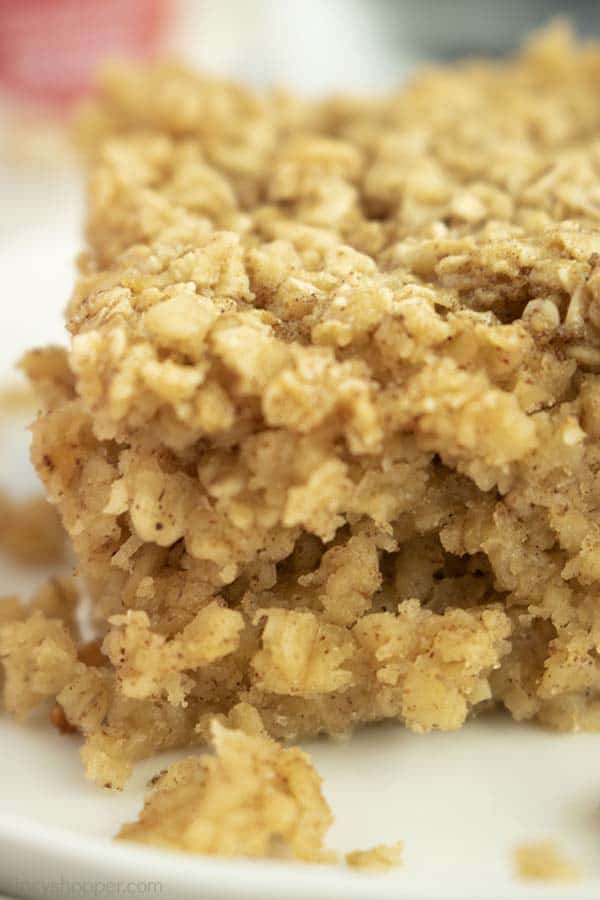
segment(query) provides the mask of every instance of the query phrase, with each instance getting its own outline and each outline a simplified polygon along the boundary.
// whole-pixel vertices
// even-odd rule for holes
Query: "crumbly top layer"
[[[392,457],[395,435],[410,431],[419,446],[487,488],[511,484],[515,465],[537,444],[532,414],[567,396],[576,372],[600,369],[597,209],[600,108],[595,91],[600,62],[596,49],[577,51],[559,29],[509,64],[478,63],[426,72],[397,95],[377,101],[335,100],[313,105],[282,95],[256,96],[238,87],[202,79],[177,67],[108,72],[98,101],[85,118],[85,134],[97,142],[90,184],[89,252],[68,315],[73,338],[72,366],[100,437],[121,437],[157,425],[163,442],[179,452],[202,439],[238,447],[247,435],[266,428],[301,439],[310,432],[347,458]],[[331,534],[332,519],[320,531]]]

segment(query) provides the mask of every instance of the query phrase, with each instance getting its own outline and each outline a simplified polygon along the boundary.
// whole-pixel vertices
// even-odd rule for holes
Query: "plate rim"
[[[132,872],[143,873],[143,881],[162,883],[160,891],[145,896],[211,900],[267,900],[280,897],[284,883],[286,900],[342,900],[476,900],[525,900],[548,897],[558,900],[597,900],[600,890],[600,878],[589,878],[578,884],[530,884],[514,882],[507,893],[506,886],[496,887],[480,876],[454,884],[426,881],[421,873],[408,873],[401,868],[386,874],[346,871],[342,867],[272,860],[227,859],[201,856],[161,848],[130,844],[118,844],[111,838],[79,833],[61,826],[47,826],[22,816],[6,815],[0,811],[0,871],[3,890],[13,890],[19,879],[13,874],[13,887],[5,880],[10,874],[10,857],[16,863],[25,852],[32,868],[31,882],[38,883],[39,892],[30,899],[53,896],[43,884],[58,881],[67,874],[68,880],[78,882],[133,881]],[[44,876],[33,878],[35,870],[44,870]]]

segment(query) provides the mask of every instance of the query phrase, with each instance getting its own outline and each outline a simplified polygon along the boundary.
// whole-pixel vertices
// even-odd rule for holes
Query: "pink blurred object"
[[[170,16],[171,0],[0,0],[0,88],[10,91],[17,99],[33,102],[39,105],[59,107],[66,105],[89,89],[95,69],[105,58],[125,58],[142,59],[152,56],[160,46]]]

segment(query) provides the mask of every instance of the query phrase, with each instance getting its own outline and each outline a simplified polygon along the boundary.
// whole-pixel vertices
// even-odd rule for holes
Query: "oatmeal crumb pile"
[[[600,728],[600,144],[600,46],[577,44],[560,26],[533,40],[516,59],[503,63],[474,62],[423,71],[396,94],[376,99],[332,98],[315,104],[278,92],[262,95],[170,65],[110,68],[78,124],[90,163],[87,246],[67,315],[71,347],[34,350],[22,362],[44,407],[34,427],[33,460],[66,527],[93,598],[99,642],[86,663],[69,618],[53,607],[9,623],[2,644],[9,707],[20,716],[45,697],[56,702],[54,718],[82,734],[85,771],[100,785],[122,786],[136,761],[162,749],[207,741],[212,722],[242,704],[255,710],[271,738],[293,740],[320,733],[338,735],[371,720],[398,719],[415,732],[459,728],[469,716],[499,703],[518,720],[534,719],[561,730]],[[196,761],[190,779],[209,779],[189,810],[177,770],[151,797],[140,824],[149,840],[171,841],[161,810],[170,808],[202,847],[220,847],[209,799],[244,739],[217,731],[225,756],[220,764]],[[265,744],[256,757],[304,771],[303,758]],[[26,665],[36,673],[27,690],[11,690]],[[273,784],[273,802],[288,807],[291,793]],[[305,812],[296,806],[286,834],[293,835]],[[270,816],[265,812],[261,846],[271,842]],[[248,835],[233,832],[230,847],[242,847]],[[305,844],[290,836],[291,852],[302,856]]]
[[[308,755],[296,747],[285,748],[266,734],[257,710],[243,702],[234,706],[226,720],[214,718],[210,724],[209,742],[215,754],[188,757],[173,764],[154,778],[143,808],[135,822],[123,826],[117,838],[165,848],[213,856],[286,859],[321,864],[338,863],[338,854],[324,847],[324,838],[333,821],[331,810],[321,791],[321,780]],[[382,873],[402,864],[402,842],[389,845],[380,845],[368,850],[354,850],[344,857],[348,867]]]
[[[321,863],[334,861],[336,855],[323,849],[323,837],[334,819],[321,793],[320,779],[306,754],[295,747],[286,749],[263,733],[260,724],[254,733],[227,728],[215,721],[211,727],[211,742],[216,754],[190,757],[173,764],[156,779],[137,822],[123,826],[118,838],[167,848],[228,857],[288,858]]]

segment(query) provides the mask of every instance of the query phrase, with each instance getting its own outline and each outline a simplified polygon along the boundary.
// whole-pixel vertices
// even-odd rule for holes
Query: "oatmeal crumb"
[[[136,822],[123,826],[117,837],[122,839],[207,855],[289,858],[310,862],[332,862],[335,855],[323,848],[323,838],[332,821],[330,810],[321,793],[320,780],[307,755],[297,748],[284,749],[272,739],[226,728],[217,722],[212,722],[211,737],[216,756],[204,755],[184,759],[172,765],[153,779],[152,789]]]
[[[347,865],[353,868],[371,870],[378,870],[383,871],[391,868],[400,866],[402,864],[403,842],[397,842],[389,845],[381,844],[366,850],[356,850],[348,853],[345,858]]]
[[[555,843],[551,841],[544,841],[536,843],[523,844],[517,847],[514,852],[514,859],[518,877],[524,880],[573,882],[581,880],[581,873],[578,867],[569,860]]]

